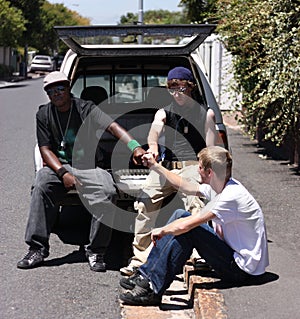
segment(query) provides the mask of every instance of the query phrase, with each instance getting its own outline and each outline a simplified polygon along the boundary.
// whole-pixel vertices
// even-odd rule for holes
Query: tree
[[[237,84],[236,89],[243,93],[242,105],[243,115],[242,121],[246,129],[252,137],[256,137],[258,128],[263,132],[265,140],[270,140],[279,146],[288,141],[292,141],[292,153],[291,162],[299,163],[300,109],[300,86],[299,82],[300,70],[300,60],[299,56],[300,48],[299,38],[300,34],[300,22],[299,1],[285,0],[280,1],[266,0],[261,1],[257,0],[252,1],[236,0],[219,0],[219,9],[223,16],[218,29],[223,36],[225,45],[234,56],[234,68],[235,80]]]
[[[29,0],[31,1],[23,0],[10,0],[11,6],[19,9],[22,13],[23,17],[25,20],[25,29],[19,44],[25,46],[29,45],[35,46],[38,37],[42,29],[42,20],[41,18],[42,6],[45,0]]]
[[[10,0],[11,6],[20,9],[22,12],[23,17],[25,21],[25,28],[22,35],[18,43],[24,47],[25,77],[27,77],[27,68],[28,44],[35,46],[38,37],[42,29],[41,12],[41,8],[45,0],[29,0],[31,1],[23,0]]]
[[[82,17],[76,12],[68,9],[62,4],[52,4],[47,1],[43,5],[41,14],[42,20],[42,32],[40,33],[36,47],[39,51],[41,53],[53,54],[55,52],[61,52],[66,51],[66,47],[61,41],[59,44],[57,35],[54,29],[54,26],[62,26],[66,25],[70,26],[75,25],[90,25],[90,19]]]
[[[183,15],[178,12],[171,12],[167,10],[149,10],[144,13],[144,24],[180,24],[185,23]],[[138,14],[131,13],[127,13],[126,16],[121,16],[120,20],[120,24],[130,24],[132,25],[137,24],[138,20]],[[122,41],[127,42],[133,42],[137,40],[132,36],[128,36],[127,38]],[[144,39],[143,37],[143,43],[150,43],[155,39],[153,39],[149,37],[145,37]],[[161,36],[159,40],[166,40],[162,37]]]
[[[176,24],[185,23],[183,15],[178,12],[171,12],[167,10],[149,10],[144,13],[144,23],[147,24]],[[130,12],[126,14],[126,16],[122,15],[120,19],[120,24],[137,24],[138,20],[138,14],[135,14]]]
[[[186,21],[196,23],[216,23],[219,19],[218,15],[217,4],[217,0],[181,0],[179,6],[183,7],[183,11]]]
[[[23,20],[22,13],[19,9],[10,6],[9,2],[4,0],[0,0],[0,19],[1,23],[0,34],[0,46],[16,46],[18,41],[22,35],[22,33],[25,29],[25,21]]]
[[[10,0],[12,8],[17,8],[22,12],[23,18],[26,21],[23,33],[19,40],[19,44],[25,47],[25,51],[27,50],[27,46],[29,45],[34,48],[40,53],[51,54],[58,49],[58,39],[53,27],[57,25],[90,25],[90,19],[82,17],[76,12],[68,9],[62,4],[52,4],[45,0]]]

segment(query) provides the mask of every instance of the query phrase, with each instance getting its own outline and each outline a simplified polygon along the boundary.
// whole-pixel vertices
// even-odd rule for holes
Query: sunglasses
[[[177,88],[169,88],[168,91],[171,95],[175,95],[176,93],[179,94],[184,94],[187,89],[187,87],[181,87]]]
[[[64,92],[65,92],[66,88],[65,86],[61,85],[59,86],[57,86],[51,89],[47,89],[46,92],[48,96],[51,96],[55,94],[55,93],[59,93],[60,94]]]

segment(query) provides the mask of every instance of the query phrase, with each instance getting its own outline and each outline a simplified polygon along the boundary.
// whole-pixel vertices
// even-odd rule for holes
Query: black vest
[[[189,109],[185,106],[182,107],[173,102],[164,109],[166,113],[165,136],[165,160],[174,161],[197,160],[197,154],[206,146],[205,137],[206,112],[207,113],[206,107],[195,102],[192,108]]]

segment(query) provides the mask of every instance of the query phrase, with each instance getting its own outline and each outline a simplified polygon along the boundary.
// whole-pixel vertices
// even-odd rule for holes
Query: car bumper
[[[30,69],[30,71],[53,71],[53,66],[31,66]]]

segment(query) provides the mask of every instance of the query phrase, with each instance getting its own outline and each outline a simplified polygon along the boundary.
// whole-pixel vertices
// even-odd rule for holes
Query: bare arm
[[[39,147],[41,155],[43,159],[43,162],[55,172],[57,173],[58,170],[63,167],[56,155],[53,152],[50,147],[46,146]],[[63,175],[62,180],[66,189],[70,190],[75,188],[76,184],[80,184],[79,180],[69,172]]]
[[[107,131],[110,133],[118,139],[119,139],[126,144],[131,140],[134,138],[121,126],[116,122],[113,122],[108,126]]]
[[[62,167],[62,165],[57,157],[53,152],[50,147],[46,146],[39,147],[41,155],[43,159],[43,161],[47,166],[51,168],[52,168],[56,173],[58,169]]]
[[[161,239],[164,236],[170,234],[176,236],[186,233],[192,229],[213,219],[216,216],[211,212],[210,211],[203,215],[197,214],[182,218],[176,220],[171,223],[164,226],[164,227],[153,229],[151,235],[151,239],[155,246],[157,240]]]
[[[148,141],[149,148],[147,152],[152,153],[155,159],[157,159],[159,154],[158,153],[158,140],[163,130],[165,123],[166,118],[166,114],[164,110],[163,109],[159,109],[156,113],[149,132],[147,141]]]
[[[217,141],[217,133],[215,125],[215,115],[213,110],[212,109],[208,109],[206,117],[206,124],[205,128],[206,136],[206,145],[209,146],[215,146]]]
[[[155,171],[159,174],[163,176],[171,183],[173,187],[177,189],[181,192],[186,194],[190,194],[198,196],[203,196],[203,195],[199,190],[198,184],[192,183],[178,175],[173,173],[161,165],[157,163],[153,155],[151,154],[146,154],[142,157],[143,163],[143,165],[146,166]]]

